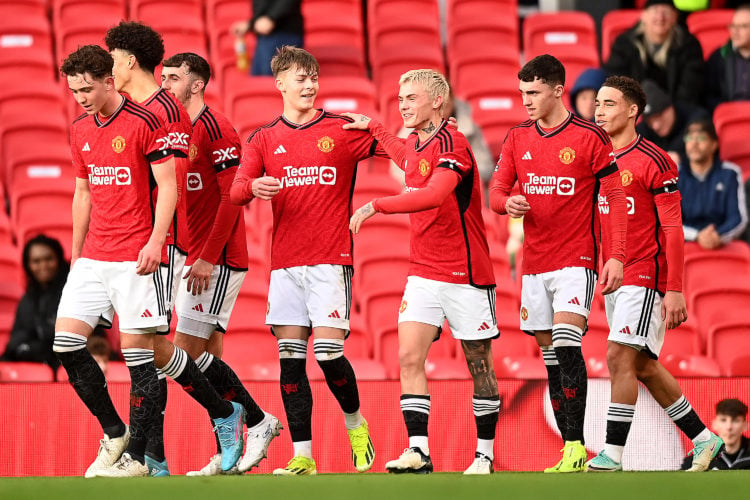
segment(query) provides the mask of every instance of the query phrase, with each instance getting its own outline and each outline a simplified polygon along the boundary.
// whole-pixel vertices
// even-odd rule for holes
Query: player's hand
[[[236,37],[241,37],[245,35],[250,29],[250,21],[236,21],[231,25],[230,29],[230,33]]]
[[[208,288],[213,269],[214,266],[205,260],[199,259],[190,267],[187,273],[183,277],[183,279],[187,279],[187,290],[192,293],[193,296],[200,294]]]
[[[280,183],[276,178],[269,176],[265,176],[254,179],[252,183],[252,193],[257,198],[268,201],[282,189]]]
[[[600,284],[605,286],[602,289],[602,294],[606,295],[615,291],[622,285],[623,277],[623,263],[617,259],[611,258],[603,265],[600,281]]]
[[[681,292],[673,291],[667,291],[662,302],[661,311],[662,319],[666,321],[666,329],[672,329],[677,327],[682,323],[687,320],[687,315],[686,302],[684,296]]]
[[[365,205],[361,207],[355,212],[351,218],[349,228],[353,234],[357,234],[359,231],[364,221],[373,216],[376,212],[373,206],[371,201]]]
[[[457,120],[454,116],[450,116],[447,120],[447,125],[455,129],[458,129],[458,125]]]
[[[136,263],[136,273],[139,275],[147,275],[156,271],[161,263],[163,244],[160,244],[150,241],[139,251]]]
[[[273,31],[275,27],[275,23],[270,17],[266,16],[262,16],[257,18],[254,24],[254,31],[258,34],[263,36],[268,35]]]
[[[345,123],[342,127],[343,129],[354,130],[368,130],[371,120],[371,118],[365,115],[355,113],[347,112],[343,112],[342,115],[354,120],[353,122],[349,123],[350,122]]]
[[[530,206],[523,195],[515,195],[508,198],[505,205],[506,211],[508,215],[514,218],[518,218],[523,217],[525,213],[529,211],[531,207]]]

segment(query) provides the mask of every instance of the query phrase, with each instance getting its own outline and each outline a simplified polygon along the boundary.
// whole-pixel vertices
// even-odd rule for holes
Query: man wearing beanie
[[[670,97],[674,102],[687,104],[700,105],[704,83],[704,64],[702,50],[699,41],[683,27],[677,24],[678,13],[671,0],[647,0],[639,24],[617,37],[613,45],[610,58],[604,67],[609,75],[629,75],[640,82],[647,79],[655,81]]]

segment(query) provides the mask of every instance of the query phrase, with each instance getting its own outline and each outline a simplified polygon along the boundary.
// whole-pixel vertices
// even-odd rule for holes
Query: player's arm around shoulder
[[[178,197],[176,168],[174,155],[157,163],[151,163],[151,169],[158,188],[155,212],[154,226],[149,240],[144,247],[140,250],[136,264],[136,272],[141,275],[153,273],[161,263],[162,251],[166,241],[166,236],[173,218]]]
[[[71,267],[81,255],[84,240],[88,232],[91,208],[90,189],[88,179],[77,177],[76,182],[72,205],[72,217],[73,225],[72,244]]]

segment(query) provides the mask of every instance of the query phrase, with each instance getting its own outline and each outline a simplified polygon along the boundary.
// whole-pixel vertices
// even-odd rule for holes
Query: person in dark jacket
[[[242,37],[251,30],[256,36],[257,42],[250,73],[255,76],[272,76],[270,62],[278,48],[287,45],[303,48],[304,21],[301,9],[301,0],[252,0],[252,18],[248,21],[243,20],[235,22],[231,28],[231,32],[237,37]]]
[[[703,249],[710,250],[715,249],[739,237],[747,224],[745,194],[740,167],[729,162],[721,162],[718,153],[718,138],[712,122],[708,119],[699,119],[688,124],[685,135],[686,152],[687,158],[680,164],[678,186],[682,196],[682,209],[683,227],[686,241],[696,241]]]
[[[711,111],[722,102],[742,100],[750,100],[750,3],[736,9],[729,27],[730,39],[728,43],[713,52],[707,62],[706,79],[706,105]]]
[[[747,416],[748,408],[743,402],[737,399],[725,399],[718,402],[716,406],[716,416],[712,425],[713,430],[724,440],[724,449],[714,458],[709,467],[710,470],[729,470],[750,469],[750,439],[742,434],[748,430]],[[692,455],[685,458],[681,468],[685,471],[692,465]]]
[[[65,261],[62,246],[58,240],[39,234],[25,245],[23,252],[23,266],[27,280],[27,288],[18,305],[16,315],[9,342],[1,359],[5,361],[24,361],[45,363],[56,369],[59,362],[52,349],[55,332],[54,328],[59,300],[69,271],[69,264]]]
[[[639,24],[617,37],[613,45],[610,58],[605,65],[605,69],[609,75],[627,75],[641,82],[647,79],[653,80],[664,89],[675,103],[682,104],[702,105],[702,94],[704,83],[704,63],[701,45],[698,40],[683,27],[677,24],[678,14],[671,0],[647,0]]]
[[[596,68],[589,68],[579,75],[574,84],[570,94],[571,108],[575,114],[589,121],[594,121],[595,103],[597,93],[607,76],[604,70]]]

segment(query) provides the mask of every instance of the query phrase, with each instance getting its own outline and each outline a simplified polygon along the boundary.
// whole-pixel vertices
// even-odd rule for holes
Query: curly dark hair
[[[98,80],[102,80],[112,76],[113,58],[108,52],[98,45],[85,45],[68,55],[61,66],[60,71],[62,75],[69,76],[88,73],[94,78]]]
[[[602,87],[608,87],[616,89],[620,91],[625,99],[628,103],[637,105],[638,109],[636,120],[643,112],[647,103],[646,95],[641,86],[636,80],[627,76],[609,76],[602,85]]]
[[[162,36],[150,27],[139,22],[133,21],[121,21],[118,25],[109,29],[105,36],[105,43],[110,51],[119,49],[134,55],[140,67],[146,71],[153,73],[155,69],[162,61],[165,51]]]
[[[281,73],[295,67],[301,69],[308,75],[319,74],[319,64],[315,57],[306,50],[293,46],[286,45],[277,49],[276,53],[271,61],[271,68],[274,76],[276,77]]]
[[[196,79],[203,81],[206,86],[211,78],[211,70],[208,62],[202,57],[194,53],[188,52],[183,53],[178,53],[163,61],[163,67],[178,68],[183,64],[187,65],[188,70],[191,74],[195,75]]]
[[[548,54],[543,54],[532,59],[525,64],[518,73],[519,80],[526,82],[532,82],[538,78],[544,83],[552,87],[565,84],[565,68],[559,60]]]

